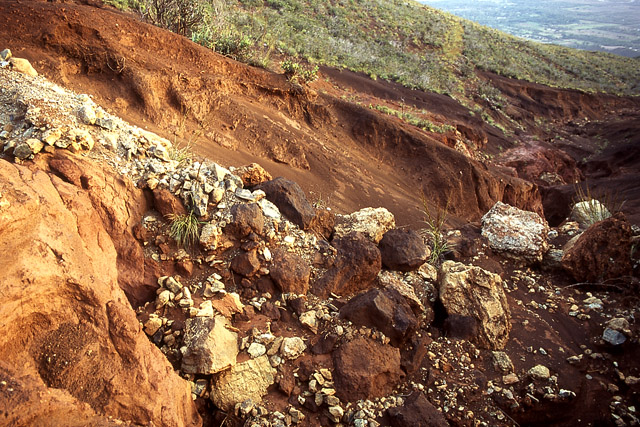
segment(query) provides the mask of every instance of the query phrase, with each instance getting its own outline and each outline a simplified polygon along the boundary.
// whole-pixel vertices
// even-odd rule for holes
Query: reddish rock
[[[324,239],[329,240],[334,231],[335,221],[335,215],[332,211],[325,209],[321,208],[316,210],[315,216],[311,224],[310,229],[324,238]]]
[[[631,259],[631,228],[623,213],[619,213],[612,217],[594,224],[585,231],[570,248],[566,250],[562,258],[562,265],[572,276],[577,282],[598,282],[609,279],[631,275],[632,270]]]
[[[407,347],[402,353],[401,358],[401,364],[402,368],[407,374],[411,374],[417,371],[421,366],[424,359],[428,352],[427,346],[433,341],[432,338],[427,335],[420,337],[415,334],[410,337],[411,341]]]
[[[418,321],[407,302],[399,293],[389,290],[372,289],[354,297],[340,309],[340,317],[349,320],[358,326],[365,326],[377,329],[389,337],[393,345],[399,346],[415,331],[418,325]]]
[[[253,275],[259,270],[261,265],[255,250],[250,252],[243,252],[239,254],[234,257],[231,263],[231,269],[235,272],[243,276],[248,277]]]
[[[251,164],[238,168],[234,173],[241,178],[244,186],[247,187],[252,187],[262,183],[268,181],[272,180],[272,176],[260,165],[256,163],[251,163]]]
[[[0,306],[0,353],[2,380],[16,384],[14,400],[3,402],[3,421],[16,420],[17,425],[71,425],[70,420],[78,421],[76,425],[109,425],[99,419],[107,416],[137,424],[197,426],[201,424],[188,383],[178,376],[163,354],[146,337],[121,287],[120,253],[114,239],[123,239],[122,234],[110,235],[113,230],[122,233],[141,218],[135,217],[138,192],[107,172],[82,159],[67,157],[68,162],[77,162],[83,172],[79,186],[57,174],[51,175],[33,166],[32,170],[0,160],[0,185],[4,200],[11,204],[0,209],[0,248],[13,256],[1,259],[0,292],[5,303]],[[142,258],[136,258],[138,274],[144,274]],[[138,243],[128,234],[132,248]]]
[[[390,408],[388,412],[392,427],[446,427],[449,425],[444,416],[436,407],[429,402],[422,392],[415,392],[408,397],[403,406]]]
[[[365,337],[360,336],[341,346],[333,353],[334,369],[334,377],[337,396],[344,402],[351,402],[361,399],[370,399],[388,395],[404,376],[400,366],[401,359],[399,350],[393,346],[384,345]]]
[[[173,194],[167,188],[156,187],[153,191],[153,201],[155,210],[159,212],[163,217],[167,217],[171,215],[185,215],[187,212],[181,199]]]
[[[385,233],[378,246],[381,253],[382,264],[389,269],[406,272],[418,269],[427,259],[430,254],[430,251],[419,234],[412,230],[392,229]]]
[[[307,199],[303,191],[298,184],[282,177],[278,177],[270,181],[261,184],[256,188],[264,191],[268,199],[276,205],[284,216],[299,227],[305,230],[309,228],[316,213],[314,209]]]
[[[264,225],[264,216],[260,207],[255,203],[251,203],[247,204],[240,204],[234,205],[231,209],[231,213],[233,216],[233,221],[226,226],[225,231],[229,232],[237,237],[242,238],[247,236],[252,232],[260,235],[263,233]]]
[[[349,295],[368,288],[381,270],[381,255],[376,245],[359,232],[351,232],[344,237],[334,240],[333,244],[337,250],[337,255],[332,267],[313,285],[313,293],[320,297],[325,298],[332,292],[341,295]]]
[[[270,274],[275,283],[283,293],[291,293],[299,295],[306,295],[309,287],[310,267],[305,260],[296,254],[288,252],[284,249],[278,249],[274,251],[272,263],[270,269]]]

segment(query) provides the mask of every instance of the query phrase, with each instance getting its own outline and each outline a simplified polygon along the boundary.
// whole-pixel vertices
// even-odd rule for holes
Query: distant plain
[[[533,2],[526,0],[478,0],[471,2],[467,0],[422,0],[421,2],[428,5],[523,38],[546,43],[552,43],[587,50],[604,51],[630,57],[640,57],[640,0],[541,0]]]

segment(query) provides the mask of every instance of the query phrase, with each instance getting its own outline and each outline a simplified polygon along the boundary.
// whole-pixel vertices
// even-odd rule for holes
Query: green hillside
[[[640,69],[636,60],[610,54],[584,51],[526,41],[409,0],[210,0],[144,0],[141,8],[152,21],[181,32],[202,44],[241,60],[260,66],[274,66],[273,55],[298,57],[314,63],[346,68],[366,73],[372,77],[393,80],[409,87],[457,95],[476,91],[474,70],[487,70],[506,76],[557,87],[631,95],[640,95]],[[176,19],[161,19],[153,5],[159,3],[176,8],[178,17],[188,12],[197,22],[191,26],[175,25]]]

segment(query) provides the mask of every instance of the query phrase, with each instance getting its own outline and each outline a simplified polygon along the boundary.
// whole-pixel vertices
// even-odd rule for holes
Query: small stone
[[[91,125],[95,124],[96,118],[96,114],[94,109],[91,104],[86,103],[81,105],[78,111],[78,117],[84,124]]]
[[[257,358],[265,354],[266,352],[266,347],[262,344],[255,342],[253,342],[249,347],[247,351],[252,358]]]
[[[539,380],[545,380],[549,379],[550,375],[550,371],[549,370],[546,366],[542,365],[537,365],[533,367],[528,371],[528,374],[531,378]]]
[[[300,337],[288,337],[283,340],[281,347],[281,355],[286,358],[292,360],[297,358],[302,355],[306,348],[306,346],[303,341]]]
[[[506,374],[512,372],[514,368],[511,360],[507,354],[501,351],[492,351],[493,358],[493,362],[494,368],[498,371]]]
[[[510,373],[510,374],[503,376],[503,383],[506,385],[510,385],[515,384],[519,382],[519,378],[518,377],[515,373]]]
[[[30,76],[34,77],[38,75],[37,71],[33,67],[27,59],[11,57],[9,60],[13,70],[24,74]]]
[[[615,346],[623,344],[627,339],[625,335],[618,331],[614,330],[610,328],[606,328],[603,333],[602,338],[606,342]]]
[[[168,276],[164,282],[164,287],[171,291],[172,293],[176,294],[180,293],[182,289],[182,285],[173,278],[174,277]]]
[[[144,327],[145,333],[150,336],[153,336],[162,326],[162,319],[158,317],[151,317],[145,322]]]
[[[12,56],[10,49],[5,49],[0,52],[0,59],[3,61],[8,61]]]
[[[317,333],[318,329],[316,314],[316,310],[311,310],[301,314],[299,319],[301,324],[302,324],[311,330],[315,334]]]
[[[328,409],[331,419],[334,423],[338,423],[341,421],[344,414],[344,410],[339,406],[332,406],[328,408]]]

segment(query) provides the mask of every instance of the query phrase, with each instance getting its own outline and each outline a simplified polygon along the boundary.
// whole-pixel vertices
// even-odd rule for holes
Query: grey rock
[[[625,335],[618,331],[610,328],[606,328],[603,333],[602,338],[605,342],[615,346],[623,344],[627,339]]]
[[[546,366],[542,365],[537,365],[528,370],[528,375],[532,378],[538,380],[545,380],[549,379],[550,375],[550,371],[549,370]]]

